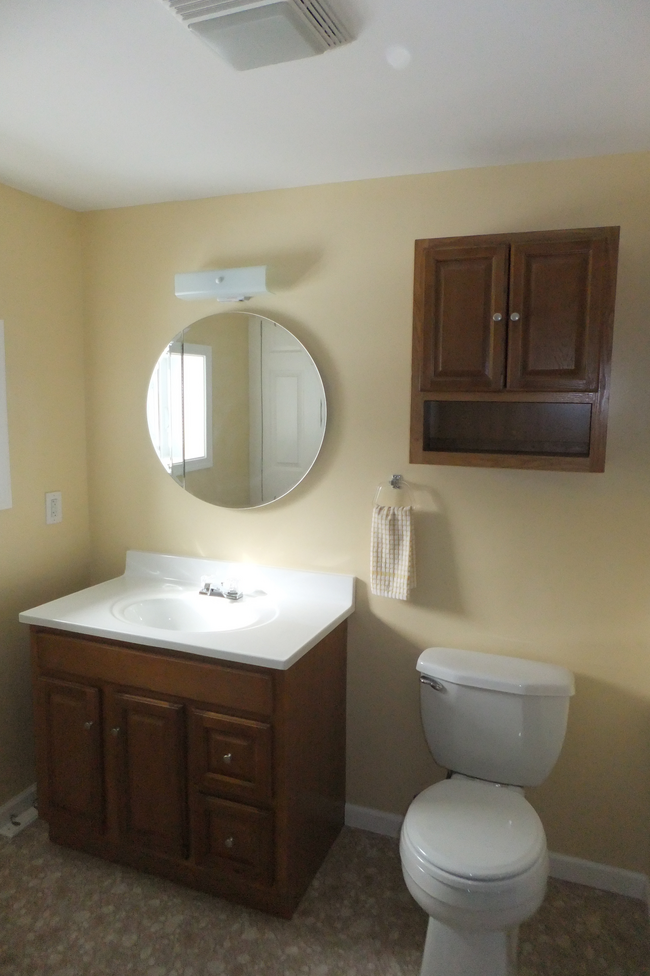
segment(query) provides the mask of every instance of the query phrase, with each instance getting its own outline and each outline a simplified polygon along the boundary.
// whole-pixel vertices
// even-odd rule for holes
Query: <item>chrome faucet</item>
[[[243,597],[243,592],[239,583],[235,580],[227,580],[219,584],[215,582],[209,577],[201,577],[201,588],[198,594],[221,597],[234,602]]]

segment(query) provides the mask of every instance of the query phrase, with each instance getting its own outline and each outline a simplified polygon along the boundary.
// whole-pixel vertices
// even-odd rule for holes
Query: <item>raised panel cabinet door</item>
[[[272,727],[267,723],[223,715],[206,709],[191,708],[189,743],[191,775],[193,784],[197,789],[255,803],[270,803],[272,796]]]
[[[106,731],[108,748],[112,749],[119,837],[122,842],[177,858],[186,856],[187,844],[185,734],[184,708],[182,704],[129,693],[117,692],[111,695],[109,720]]]
[[[37,682],[37,719],[44,742],[46,784],[39,783],[39,791],[44,790],[43,811],[51,822],[58,821],[77,830],[83,834],[103,834],[105,827],[105,818],[101,726],[101,702],[99,688],[85,684],[40,676]]]
[[[506,383],[507,389],[547,391],[593,391],[598,389],[601,336],[611,289],[608,285],[608,242],[604,237],[514,244],[511,249]]]
[[[192,833],[195,863],[221,874],[239,877],[269,885],[273,882],[274,871],[273,814],[269,811],[197,793],[193,797],[193,826]]]
[[[435,241],[416,241],[415,299],[414,304],[414,367],[419,360],[419,388],[421,392],[438,391],[480,391],[501,389],[504,381],[507,273],[508,263],[508,244],[474,244],[447,246]]]

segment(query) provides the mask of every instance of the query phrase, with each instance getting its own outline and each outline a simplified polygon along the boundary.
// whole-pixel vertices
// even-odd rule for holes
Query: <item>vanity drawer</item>
[[[195,793],[193,799],[193,818],[192,833],[194,845],[193,860],[198,867],[216,870],[221,874],[239,877],[269,885],[273,883],[274,844],[273,839],[273,815],[270,811]]]
[[[38,664],[42,670],[73,675],[101,682],[138,687],[177,697],[209,702],[215,706],[269,717],[273,710],[273,689],[271,676],[261,671],[216,663],[187,659],[69,634],[33,630],[32,641]]]
[[[272,729],[268,723],[222,715],[213,710],[191,707],[189,714],[190,775],[194,786],[205,793],[215,794],[254,803],[269,803],[272,798]]]

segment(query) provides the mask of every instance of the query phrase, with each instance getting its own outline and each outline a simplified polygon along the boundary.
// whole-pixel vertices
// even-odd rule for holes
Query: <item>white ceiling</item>
[[[645,0],[330,0],[356,32],[356,41],[316,57],[242,72],[235,71],[199,40],[158,0],[0,0],[0,181],[79,210],[498,164],[650,150],[650,4]],[[412,58],[405,68],[390,67],[386,52],[393,47],[407,48]]]

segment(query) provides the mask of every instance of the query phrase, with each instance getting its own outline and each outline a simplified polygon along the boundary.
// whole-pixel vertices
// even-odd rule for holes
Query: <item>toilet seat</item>
[[[403,837],[406,845],[417,858],[423,869],[446,883],[466,887],[467,882],[490,883],[512,879],[526,873],[546,852],[546,840],[542,824],[537,814],[521,793],[496,784],[461,778],[451,778],[426,789],[415,798],[408,810],[403,827]]]
[[[405,879],[411,893],[430,914],[449,923],[491,928],[497,924],[514,925],[535,912],[543,900],[548,874],[548,860],[545,835],[537,814],[521,794],[508,788],[485,782],[451,778],[428,788],[413,801],[405,817],[400,838],[400,853]]]

